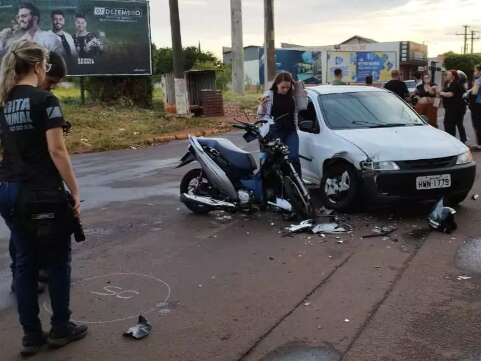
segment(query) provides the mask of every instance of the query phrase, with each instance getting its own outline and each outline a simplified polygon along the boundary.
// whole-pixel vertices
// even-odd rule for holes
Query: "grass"
[[[259,102],[259,99],[263,94],[255,91],[246,91],[245,95],[241,96],[237,95],[230,91],[226,91],[224,94],[224,102],[229,102],[236,103],[240,104],[241,110],[250,111],[255,111],[256,108]]]
[[[71,152],[78,153],[101,151],[146,146],[155,143],[173,139],[188,133],[195,133],[200,134],[209,129],[213,129],[222,131],[230,128],[223,118],[179,118],[165,114],[161,105],[160,97],[155,94],[157,100],[154,105],[153,109],[145,109],[123,105],[110,106],[99,104],[91,104],[80,107],[80,90],[76,88],[58,88],[54,92],[62,102],[65,118],[72,123],[72,131],[67,137],[67,144]]]

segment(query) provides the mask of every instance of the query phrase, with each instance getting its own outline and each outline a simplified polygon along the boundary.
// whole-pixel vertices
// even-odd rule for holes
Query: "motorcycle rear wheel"
[[[208,196],[209,190],[211,186],[208,179],[203,175],[202,169],[199,168],[191,170],[184,175],[180,184],[180,194],[193,194],[197,195]],[[192,202],[186,201],[184,203],[187,208],[196,214],[206,214],[213,210],[208,206],[199,204]]]

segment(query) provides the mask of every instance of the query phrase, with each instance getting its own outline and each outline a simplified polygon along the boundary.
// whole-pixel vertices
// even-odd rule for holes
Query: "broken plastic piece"
[[[479,198],[480,197],[479,194],[474,194],[472,197],[473,200],[477,201]]]
[[[460,281],[465,280],[469,280],[473,277],[463,275],[462,276],[458,276],[457,279],[458,280]]]
[[[298,224],[294,225],[292,225],[289,227],[287,229],[289,233],[296,233],[304,231],[309,231],[312,229],[313,225],[312,220],[305,220]]]
[[[347,233],[352,231],[352,227],[351,227],[347,225],[343,225],[336,223],[326,223],[322,224],[318,224],[316,225],[312,228],[312,232],[315,234],[321,233],[328,234],[332,234]]]
[[[448,234],[457,229],[457,225],[454,216],[457,212],[452,208],[444,206],[444,198],[442,198],[435,206],[429,216],[428,221],[431,228],[438,231]]]
[[[279,209],[283,210],[287,212],[291,212],[292,210],[292,206],[287,200],[279,198],[276,198],[276,202],[268,202],[268,204]]]
[[[152,329],[152,327],[145,318],[141,315],[140,315],[138,319],[138,324],[128,329],[124,334],[125,337],[130,337],[138,340],[143,338],[149,335]]]

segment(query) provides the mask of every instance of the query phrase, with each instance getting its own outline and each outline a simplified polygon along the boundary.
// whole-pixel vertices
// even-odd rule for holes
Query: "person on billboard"
[[[75,22],[76,32],[73,38],[75,43],[79,58],[95,58],[100,55],[104,48],[104,46],[102,42],[95,33],[88,32],[87,27],[87,21],[85,16],[77,13]]]
[[[63,56],[68,66],[74,65],[74,60],[77,56],[77,51],[73,37],[68,33],[64,31],[65,23],[65,16],[62,10],[54,10],[51,14],[52,28],[51,32],[57,36],[60,41],[62,45],[62,51],[61,55]]]
[[[21,35],[19,30],[19,26],[16,20],[17,19],[12,19],[11,24],[11,26],[4,29],[0,31],[0,58],[6,53],[9,46],[16,40],[20,39]]]
[[[24,2],[19,5],[17,16],[18,29],[18,33],[7,46],[7,47],[11,45],[11,43],[17,40],[29,40],[34,42],[47,49],[47,50],[62,54],[62,45],[59,39],[51,31],[44,31],[40,29],[40,11],[36,6],[28,2]]]

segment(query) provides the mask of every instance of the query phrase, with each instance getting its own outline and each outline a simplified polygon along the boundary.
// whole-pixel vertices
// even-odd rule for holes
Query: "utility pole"
[[[468,52],[468,33],[469,25],[464,25],[464,33],[460,34],[459,33],[455,34],[458,36],[462,36],[464,37],[464,41],[463,54],[467,54]]]
[[[265,17],[264,24],[265,31],[264,54],[264,65],[265,63],[264,72],[265,74],[264,85],[266,89],[269,87],[270,83],[274,78],[276,74],[275,49],[274,17],[273,0],[264,0],[264,13]]]
[[[232,47],[232,85],[234,93],[240,95],[244,95],[244,60],[243,37],[242,8],[242,0],[231,0],[231,25],[232,31],[231,35]]]
[[[173,58],[174,77],[175,87],[176,111],[177,115],[185,115],[189,113],[189,111],[186,85],[184,75],[184,64],[182,42],[181,38],[180,23],[178,0],[169,0],[170,15],[172,40]]]
[[[476,37],[476,34],[480,33],[478,32],[480,31],[472,30],[471,29],[471,34],[470,38],[471,42],[471,54],[474,54],[474,41],[476,40],[480,40],[480,37]]]

